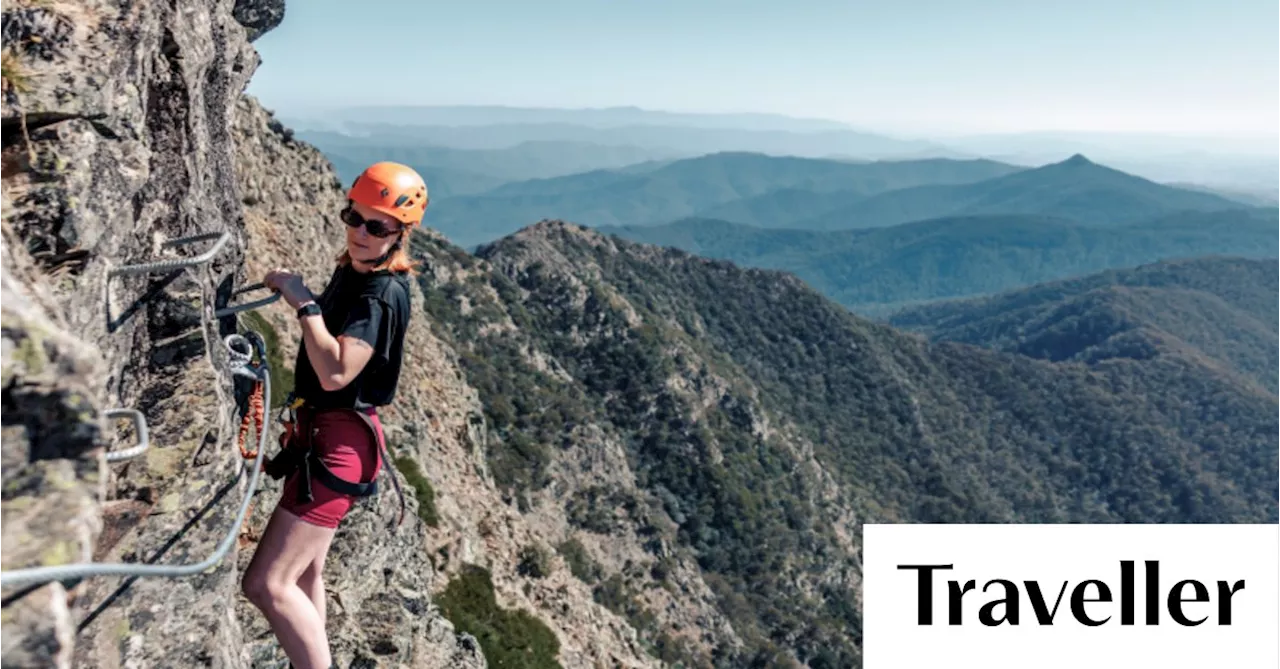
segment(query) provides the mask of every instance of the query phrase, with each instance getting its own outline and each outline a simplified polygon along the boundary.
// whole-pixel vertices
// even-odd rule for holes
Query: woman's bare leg
[[[323,582],[323,572],[326,555],[322,554],[309,565],[305,569],[298,581],[298,585],[308,596],[317,610],[322,624],[326,621],[326,593]]]
[[[299,580],[310,564],[323,560],[336,530],[308,524],[283,509],[277,508],[270,519],[242,581],[242,589],[247,598],[266,616],[282,647],[296,669],[329,669],[332,661],[323,617],[310,597],[299,585]]]

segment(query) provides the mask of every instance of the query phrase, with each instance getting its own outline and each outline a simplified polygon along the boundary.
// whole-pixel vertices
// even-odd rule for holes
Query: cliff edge
[[[124,0],[15,0],[3,10],[3,570],[86,562],[194,564],[213,554],[235,524],[251,478],[237,445],[246,382],[233,379],[225,337],[250,329],[265,334],[275,383],[287,383],[292,360],[251,312],[215,319],[214,310],[257,297],[234,292],[261,279],[257,260],[270,252],[252,248],[242,155],[254,138],[282,132],[242,94],[259,61],[250,41],[279,24],[285,13],[281,0],[141,3]],[[275,667],[283,657],[258,612],[245,610],[238,576],[279,488],[264,476],[239,535],[223,559],[199,574],[177,578],[94,575],[58,582],[4,586],[4,667]],[[333,590],[330,630],[339,666],[482,667],[486,665],[474,637],[458,633],[431,602],[434,577],[415,497],[400,530],[387,529],[400,509],[394,493],[382,495],[353,514],[330,555],[326,577]],[[142,436],[113,410],[137,411],[145,418],[147,448],[135,457],[112,459],[108,454],[138,446]],[[191,265],[131,273],[126,267],[160,259]],[[290,238],[320,240],[321,230],[293,228]]]

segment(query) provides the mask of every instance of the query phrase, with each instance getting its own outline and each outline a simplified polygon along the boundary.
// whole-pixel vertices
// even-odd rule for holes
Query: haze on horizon
[[[283,24],[255,43],[263,59],[248,91],[285,115],[331,105],[494,105],[554,108],[634,107],[681,112],[759,112],[842,121],[868,131],[918,136],[1044,131],[1133,132],[1236,137],[1276,138],[1280,83],[1277,62],[1277,4],[1274,0],[1190,1],[1024,0],[898,0],[894,2],[674,0],[628,3],[570,0],[542,3],[489,0],[424,6],[414,0],[375,0],[356,6],[334,0],[289,3]]]

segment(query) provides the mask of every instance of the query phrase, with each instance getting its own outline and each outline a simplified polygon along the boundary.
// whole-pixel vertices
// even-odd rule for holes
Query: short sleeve
[[[367,297],[354,304],[338,336],[348,336],[359,339],[369,344],[374,350],[375,355],[383,362],[389,360],[392,341],[391,333],[394,323],[394,316],[379,299]]]

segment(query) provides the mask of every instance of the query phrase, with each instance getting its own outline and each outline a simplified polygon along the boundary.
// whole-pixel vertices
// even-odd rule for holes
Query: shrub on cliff
[[[459,574],[438,598],[440,609],[459,631],[470,633],[479,641],[489,667],[517,667],[531,669],[562,668],[556,657],[559,651],[559,640],[539,619],[522,610],[513,611],[500,609],[496,601],[489,571],[477,565],[465,565]]]

